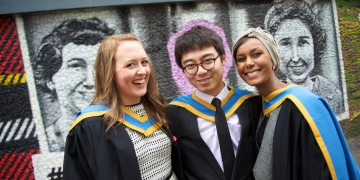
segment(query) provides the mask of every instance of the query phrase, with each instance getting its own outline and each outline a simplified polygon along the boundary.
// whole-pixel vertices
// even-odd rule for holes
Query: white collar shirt
[[[216,126],[215,122],[210,121],[199,117],[197,117],[199,131],[202,138],[209,148],[210,149],[221,168],[224,170],[223,165],[221,153],[219,143]],[[232,113],[227,120],[227,121],[229,129],[235,156],[237,152],[241,134],[241,126],[239,120],[239,118],[236,113]],[[212,101],[215,97],[204,93],[196,89],[196,95],[201,99],[211,104]],[[216,97],[220,99],[221,101],[227,96],[229,92],[227,84],[226,83],[224,87],[222,90]]]

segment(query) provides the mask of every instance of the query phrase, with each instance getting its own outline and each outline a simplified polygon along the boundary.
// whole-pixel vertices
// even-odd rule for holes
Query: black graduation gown
[[[178,179],[189,180],[201,179],[202,180],[225,180],[226,178],[218,163],[207,145],[201,137],[198,127],[197,120],[197,116],[193,114],[184,108],[172,105],[166,106],[167,115],[173,135],[177,137],[177,145],[173,146],[172,155],[172,167]],[[254,178],[252,170],[256,158],[255,147],[255,141],[254,139],[256,126],[255,123],[259,118],[261,111],[261,99],[258,95],[245,100],[235,112],[239,117],[240,123],[242,127],[241,136],[233,170],[232,180],[253,180]]]
[[[79,180],[77,179],[91,180],[95,179],[100,180],[141,180],[141,177],[137,159],[133,144],[123,125],[121,125],[116,128],[116,133],[113,129],[108,131],[108,135],[110,139],[105,135],[106,126],[102,118],[103,117],[92,117],[84,119],[75,127],[70,131],[67,137],[64,154],[63,177],[64,180]]]
[[[273,140],[273,179],[276,180],[319,180],[332,179],[324,157],[309,125],[297,107],[291,100],[288,99],[283,102],[277,120]]]

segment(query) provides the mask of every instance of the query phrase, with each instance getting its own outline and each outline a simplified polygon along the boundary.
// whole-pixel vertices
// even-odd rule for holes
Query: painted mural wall
[[[154,66],[159,82],[159,89],[169,103],[175,96],[191,93],[195,89],[188,83],[182,70],[176,66],[174,54],[174,44],[177,37],[196,25],[204,25],[214,30],[222,37],[226,52],[226,60],[224,81],[230,85],[256,91],[241,80],[231,57],[231,47],[240,32],[250,27],[266,28],[277,40],[282,62],[278,75],[285,81],[303,85],[328,101],[336,113],[339,120],[349,117],[346,89],[335,5],[331,0],[303,2],[299,4],[280,3],[276,5],[272,2],[263,3],[231,2],[200,2],[113,7],[109,8],[44,12],[19,15],[0,15],[0,102],[2,106],[0,110],[0,179],[61,179],[63,151],[67,133],[78,111],[89,104],[94,94],[93,67],[98,46],[104,36],[119,33],[133,32],[140,38]]]

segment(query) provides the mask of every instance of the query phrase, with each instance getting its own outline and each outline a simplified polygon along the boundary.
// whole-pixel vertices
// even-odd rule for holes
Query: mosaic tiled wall
[[[190,93],[194,88],[187,82],[183,73],[176,65],[174,61],[174,44],[176,37],[198,24],[206,26],[214,30],[222,37],[227,58],[223,80],[230,85],[256,91],[253,87],[246,85],[238,75],[231,56],[231,46],[241,31],[249,27],[258,27],[266,28],[264,22],[273,9],[271,3],[262,3],[230,2],[222,1],[210,3],[201,2],[143,5],[82,10],[55,11],[22,15],[0,15],[0,168],[0,179],[61,179],[63,150],[67,131],[75,117],[76,112],[87,105],[90,101],[94,91],[93,86],[93,72],[92,67],[95,61],[96,49],[80,48],[95,34],[107,35],[117,33],[133,32],[142,40],[143,44],[153,63],[159,82],[159,89],[168,102],[178,95]],[[313,45],[313,56],[322,55],[311,60],[316,61],[309,76],[313,83],[319,86],[326,85],[318,90],[328,101],[337,100],[333,107],[340,121],[349,116],[337,21],[333,1],[314,2],[308,1],[311,15],[323,30],[324,35],[320,42],[322,49],[317,45]],[[292,26],[285,26],[285,36],[295,34],[289,31]],[[280,77],[286,79],[286,73],[279,72]],[[302,51],[298,49],[297,53],[301,55]],[[278,13],[286,12],[280,9]]]
[[[29,96],[29,91],[24,64],[18,31],[15,20],[12,16],[0,16],[0,100],[1,107],[0,112],[0,179],[34,179],[33,166],[31,159],[31,155],[40,153],[39,144],[36,131],[35,124],[31,109],[31,104]]]

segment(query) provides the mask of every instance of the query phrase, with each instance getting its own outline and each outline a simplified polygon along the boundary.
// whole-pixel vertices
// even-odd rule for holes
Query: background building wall
[[[231,48],[239,33],[248,27],[259,27],[264,28],[265,17],[273,2],[250,3],[246,1],[221,1],[219,2],[200,2],[166,3],[99,8],[41,12],[13,15],[0,15],[0,164],[0,179],[61,179],[63,148],[67,129],[75,119],[75,113],[90,102],[81,96],[66,94],[66,92],[78,91],[85,92],[85,96],[92,96],[93,87],[92,80],[92,64],[96,57],[84,57],[82,61],[66,61],[65,56],[83,56],[96,52],[96,50],[83,49],[79,52],[65,51],[67,45],[73,42],[70,37],[80,33],[84,33],[84,29],[96,28],[74,23],[67,28],[61,29],[68,22],[75,20],[83,22],[92,21],[100,22],[109,33],[120,33],[133,32],[139,37],[152,61],[159,81],[159,89],[168,102],[178,95],[187,94],[194,89],[186,80],[183,73],[175,64],[173,50],[176,37],[195,25],[204,25],[216,31],[223,39],[227,56],[226,60],[224,80],[230,85],[256,91],[241,80],[231,57]],[[349,111],[349,107],[346,82],[338,22],[337,10],[335,2],[330,0],[321,1],[307,1],[326,34],[326,48],[320,64],[314,68],[312,76],[321,76],[326,79],[340,91],[341,108],[337,113],[338,119],[342,122],[347,121],[354,110]],[[62,71],[72,73],[72,77],[58,81],[46,74],[47,70],[52,71],[56,74]],[[53,44],[59,45],[49,36],[65,30],[69,35],[58,39],[65,44],[54,49]],[[60,54],[61,62],[57,65],[50,60]],[[49,59],[50,63],[40,64],[41,59]]]

